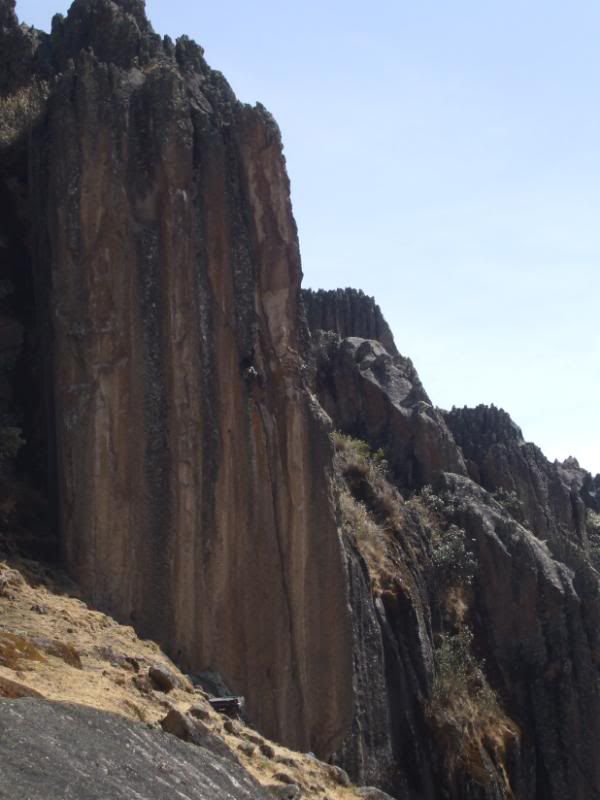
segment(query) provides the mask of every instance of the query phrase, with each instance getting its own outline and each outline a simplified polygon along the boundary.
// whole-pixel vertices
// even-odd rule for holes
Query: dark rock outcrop
[[[374,487],[360,486],[367,478],[358,464],[349,487],[372,514],[375,523],[412,543],[404,553],[395,547],[390,589],[371,597],[367,580],[357,581],[354,548],[348,545],[355,643],[355,719],[348,747],[339,754],[353,776],[380,787],[400,798],[551,798],[559,800],[594,797],[600,786],[594,751],[600,717],[600,697],[598,690],[600,584],[587,555],[586,508],[595,510],[596,482],[572,459],[562,464],[548,462],[538,448],[524,442],[521,432],[504,411],[483,407],[442,412],[433,408],[410,361],[390,355],[379,342],[312,331],[314,387],[322,404],[340,430],[366,440],[373,450],[383,446],[395,482],[402,487],[435,485],[431,508],[417,504],[417,516],[394,524],[381,516],[381,504],[373,503]],[[432,729],[426,720],[436,679],[431,662],[439,633],[467,625],[473,632],[473,651],[482,662],[500,703],[484,725],[479,742],[465,728],[463,745],[454,738],[458,731]],[[441,545],[448,524],[463,532],[475,567],[474,584],[456,585],[451,595],[439,600],[431,536]],[[429,433],[424,436],[417,420],[426,413]],[[386,729],[389,750],[376,746]],[[360,699],[363,693],[373,698],[367,710]],[[447,550],[437,559],[458,559]]]
[[[237,800],[268,800],[269,796],[232,757],[228,758],[199,746],[183,743],[175,737],[103,712],[81,706],[51,703],[41,700],[21,699],[16,701],[0,700],[0,798],[7,800],[26,797],[30,800],[64,800],[71,797],[80,800],[129,800],[133,797],[158,800],[173,796],[188,800],[214,800],[217,796]]]
[[[518,724],[520,732],[520,754],[510,773],[514,797],[586,800],[597,795],[600,789],[600,766],[596,753],[596,743],[600,734],[600,694],[598,690],[598,666],[600,662],[600,585],[594,570],[582,560],[577,574],[553,557],[548,547],[517,522],[481,487],[461,476],[447,475],[442,478],[437,488],[445,494],[450,516],[465,529],[472,543],[477,565],[473,612],[479,647],[510,716]]]
[[[264,108],[240,105],[223,77],[205,64],[201,48],[184,37],[175,44],[154,34],[139,0],[75,0],[66,18],[55,17],[51,36],[37,36],[46,55],[1,57],[5,84],[39,84],[42,62],[47,98],[0,155],[5,188],[11,198],[14,140],[19,142],[29,263],[35,289],[36,324],[42,332],[48,430],[51,435],[50,472],[57,476],[58,514],[64,561],[92,601],[159,641],[190,671],[218,670],[235,692],[246,696],[249,716],[265,733],[292,746],[327,756],[341,740],[351,718],[351,641],[343,557],[335,520],[327,423],[303,382],[299,249],[278,127]],[[21,37],[10,3],[3,0],[3,36]]]
[[[374,298],[370,297],[360,290],[347,288],[332,290],[320,290],[302,289],[302,299],[309,328],[312,333],[322,330],[337,333],[341,338],[354,337],[379,341],[391,355],[399,355],[390,328]]]
[[[513,512],[540,538],[550,540],[559,557],[565,558],[565,547],[571,542],[585,548],[587,544],[586,535],[586,507],[596,508],[598,476],[595,480],[572,459],[563,464],[548,461],[537,446],[524,440],[521,430],[502,409],[482,405],[475,408],[456,408],[443,414],[446,422],[463,453],[472,479],[491,492],[510,502],[510,493],[514,494]]]
[[[373,782],[387,786],[394,782],[396,768],[392,738],[392,722],[393,710],[390,705],[386,682],[384,646],[378,614],[371,595],[368,569],[360,555],[350,541],[346,541],[350,603],[353,615],[354,656],[354,710],[353,723],[342,748],[336,755],[357,782]]]
[[[336,333],[315,332],[312,338],[315,390],[321,404],[328,413],[337,429],[367,441],[374,449],[382,448],[400,486],[414,488],[431,482],[440,471],[467,473],[462,456],[446,426],[442,415],[432,404],[422,385],[411,360],[398,355],[391,355],[381,343],[352,336],[342,340]]]

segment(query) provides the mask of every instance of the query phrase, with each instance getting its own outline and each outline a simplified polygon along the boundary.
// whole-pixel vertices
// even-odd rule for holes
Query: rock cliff
[[[2,0],[2,63],[3,109],[17,108],[0,156],[3,195],[7,206],[21,209],[19,230],[5,218],[2,231],[10,252],[22,254],[21,271],[30,273],[30,302],[38,311],[29,329],[36,334],[47,371],[38,385],[44,392],[63,559],[93,601],[162,643],[188,670],[218,669],[234,690],[247,696],[250,714],[264,731],[288,744],[327,755],[340,739],[349,721],[351,650],[342,549],[336,526],[330,471],[330,446],[322,415],[305,387],[301,359],[300,260],[279,131],[266,109],[239,104],[224,78],[206,65],[201,48],[184,37],[174,43],[153,33],[140,0],[75,0],[66,18],[56,16],[49,36],[18,27],[12,3]],[[25,419],[25,439],[36,435]]]
[[[353,612],[355,713],[352,731],[338,756],[356,779],[376,783],[401,800],[416,798],[590,798],[600,790],[594,745],[596,730],[600,720],[598,677],[600,590],[597,569],[598,519],[595,512],[597,482],[572,459],[551,465],[536,446],[526,443],[507,413],[495,408],[434,410],[409,359],[386,351],[380,342],[359,338],[359,330],[332,321],[327,331],[312,330],[313,384],[320,401],[344,435],[336,434],[336,468],[340,483],[341,520],[347,550]]]
[[[551,465],[505,413],[495,407],[441,411],[430,400],[411,361],[400,353],[376,302],[359,291],[302,292],[300,256],[279,129],[266,109],[239,104],[224,77],[207,66],[201,48],[185,37],[173,42],[154,33],[140,0],[75,0],[67,16],[55,16],[49,35],[18,24],[12,0],[0,0],[0,548],[46,558],[59,548],[60,558],[90,603],[159,642],[186,673],[219,672],[219,682],[246,696],[248,717],[264,735],[331,761],[400,800],[587,800],[600,793],[598,760],[600,632],[600,483],[572,459]],[[18,710],[2,704],[0,722],[12,736],[27,736],[34,702]],[[82,728],[90,718],[60,707],[49,724],[60,741],[68,714]],[[97,718],[125,743],[138,736],[128,726]],[[160,755],[162,745],[149,734],[142,737],[142,753]],[[331,765],[326,774],[340,786],[349,783],[345,772]],[[307,797],[319,796],[323,783],[306,779]],[[295,759],[310,777],[312,755]],[[250,782],[238,796],[262,796]],[[361,796],[382,797],[371,787]]]
[[[466,475],[464,459],[452,436],[440,411],[434,407],[421,382],[412,361],[399,353],[388,325],[373,298],[353,289],[331,291],[303,290],[302,296],[312,340],[311,350],[312,382],[320,402],[337,429],[369,442],[374,449],[383,449],[398,483],[406,488],[417,488],[431,481],[436,474],[444,470]]]

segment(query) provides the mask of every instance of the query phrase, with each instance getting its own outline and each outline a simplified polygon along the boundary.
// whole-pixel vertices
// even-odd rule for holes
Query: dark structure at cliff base
[[[571,461],[551,465],[502,410],[491,408],[440,410],[433,405],[409,359],[400,354],[377,304],[358,290],[302,291],[300,257],[279,130],[267,110],[239,103],[223,76],[207,67],[200,47],[185,37],[173,42],[154,33],[140,0],[75,0],[66,18],[55,16],[49,35],[18,24],[12,1],[0,0],[0,540],[6,548],[61,560],[91,603],[158,641],[188,673],[217,672],[232,691],[245,697],[248,716],[260,731],[290,746],[337,762],[355,781],[377,786],[399,800],[589,800],[600,793],[598,668],[600,661],[600,482]],[[42,706],[58,742],[67,713],[85,725],[79,713]],[[27,729],[32,702],[21,711],[0,709],[0,723]],[[260,796],[250,783],[239,796]],[[143,747],[154,752],[150,733]]]

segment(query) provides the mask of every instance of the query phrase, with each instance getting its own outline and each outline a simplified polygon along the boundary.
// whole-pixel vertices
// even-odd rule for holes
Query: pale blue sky
[[[483,402],[503,406],[551,459],[575,455],[586,468],[600,472],[600,438],[597,420],[600,385],[600,329],[597,313],[600,279],[600,3],[559,0],[381,0],[368,4],[347,0],[289,2],[224,0],[190,5],[189,0],[147,0],[148,13],[156,30],[174,36],[185,32],[204,46],[208,63],[225,74],[242,101],[262,101],[276,117],[282,129],[301,244],[306,286],[330,288],[351,285],[375,295],[394,331],[399,349],[412,358],[434,402],[445,407]],[[66,11],[65,0],[22,0],[18,5],[19,18],[47,29],[53,11]]]

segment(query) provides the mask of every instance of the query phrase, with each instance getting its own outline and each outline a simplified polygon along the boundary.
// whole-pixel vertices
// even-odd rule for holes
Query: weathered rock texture
[[[0,0],[0,533],[30,526],[10,516],[35,491],[54,508],[64,561],[91,601],[161,642],[187,671],[216,671],[230,689],[246,696],[249,718],[266,734],[296,748],[335,758],[352,776],[404,800],[585,800],[599,795],[599,646],[600,484],[573,461],[552,465],[497,408],[440,412],[432,405],[411,362],[399,354],[375,301],[354,290],[300,294],[301,267],[279,130],[265,108],[240,105],[223,77],[206,66],[201,48],[185,37],[174,43],[153,33],[140,0],[75,0],[66,18],[55,17],[50,35],[19,27],[11,0]],[[35,752],[69,741],[67,773],[79,770],[79,732],[90,720],[64,708],[47,725],[52,741],[33,738]],[[32,700],[5,713],[4,747],[29,735]],[[327,436],[332,426],[383,451],[389,470],[352,440]],[[120,727],[123,742],[140,741],[147,760],[161,760],[154,741]],[[49,788],[62,791],[60,769]],[[348,776],[331,768],[340,786]]]
[[[70,797],[79,800],[130,800],[134,797],[146,800],[163,800],[166,796],[190,800],[214,800],[217,796],[234,800],[266,800],[271,796],[256,783],[232,756],[228,758],[202,747],[183,743],[175,737],[97,710],[74,705],[50,703],[44,700],[22,699],[18,701],[0,700],[0,798],[7,800],[26,797],[30,800],[63,800]]]
[[[474,615],[480,647],[508,712],[520,729],[520,758],[511,771],[511,781],[516,797],[585,799],[597,795],[600,785],[600,769],[595,744],[600,734],[600,694],[598,690],[598,670],[600,654],[600,587],[597,574],[582,557],[576,572],[553,558],[549,548],[532,533],[520,525],[481,487],[461,476],[444,476],[438,490],[446,491],[449,516],[464,528],[472,543],[477,562],[474,602]]]
[[[435,494],[417,495],[403,506],[374,463],[366,468],[362,449],[344,463],[341,475],[343,489],[362,505],[346,539],[353,613],[355,714],[352,731],[338,756],[356,779],[381,787],[400,799],[434,798],[587,800],[600,792],[600,775],[595,751],[600,721],[599,666],[600,586],[593,562],[586,521],[597,506],[597,482],[573,460],[551,465],[536,446],[524,442],[521,432],[504,411],[485,407],[441,412],[433,408],[410,361],[387,351],[381,342],[360,338],[362,328],[326,322],[327,332],[312,329],[314,391],[339,430],[365,439],[373,450],[383,447],[395,483],[403,490],[433,483]],[[439,680],[440,636],[454,636],[471,629],[473,658],[485,660],[485,678],[496,692],[497,703],[476,699],[477,680],[466,693],[459,676],[462,665],[451,662],[456,675],[456,700],[450,710],[436,707],[435,693]],[[444,541],[454,530],[460,533],[467,551],[451,551]],[[472,558],[472,580],[456,580],[462,561]]]
[[[448,430],[442,415],[432,404],[421,383],[412,362],[400,355],[391,355],[380,342],[351,336],[343,339],[335,332],[315,332],[313,336],[314,382],[317,396],[337,429],[366,440],[375,448],[383,448],[399,484],[404,487],[415,488],[431,482],[436,474],[444,470],[465,474],[466,468],[461,453]]]
[[[525,441],[520,430],[504,410],[493,407],[479,406],[473,409],[457,408],[443,414],[447,423],[464,454],[470,477],[510,506],[513,514],[539,537],[548,540],[554,554],[569,564],[569,554],[573,548],[588,550],[587,510],[598,511],[600,476],[593,477],[572,458],[562,463],[548,461],[536,445]]]
[[[332,331],[338,333],[342,338],[355,337],[379,341],[391,355],[398,355],[398,353],[391,330],[374,298],[366,295],[360,290],[348,288],[332,290],[319,290],[303,289],[302,296],[308,325],[311,331]]]
[[[184,37],[175,44],[154,34],[139,0],[76,0],[65,19],[56,16],[50,36],[35,36],[22,59],[13,47],[0,83],[11,88],[38,80],[37,63],[50,64],[46,102],[19,140],[28,178],[25,189],[39,322],[45,331],[49,425],[57,444],[52,466],[58,477],[59,516],[64,560],[93,601],[162,643],[191,670],[217,669],[234,690],[247,696],[249,716],[266,733],[296,747],[328,755],[345,731],[351,714],[351,647],[344,567],[332,500],[329,444],[322,416],[304,385],[300,350],[303,331],[299,306],[300,259],[278,126],[264,108],[240,105],[225,80],[206,66],[201,48]],[[21,41],[11,4],[2,0],[3,36]]]

